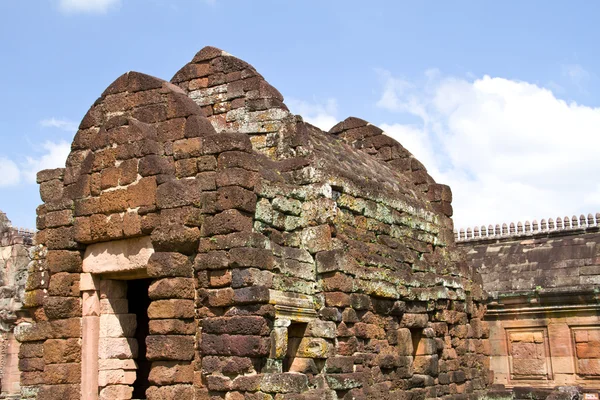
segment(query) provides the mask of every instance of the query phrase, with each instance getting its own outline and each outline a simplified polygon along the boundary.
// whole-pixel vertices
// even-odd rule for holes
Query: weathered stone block
[[[186,383],[193,383],[194,373],[193,365],[189,363],[175,362],[170,361],[166,362],[153,362],[149,376],[149,380],[151,384],[163,386],[168,385]]]
[[[193,359],[194,353],[194,336],[159,335],[151,335],[146,338],[147,352],[147,359],[154,361],[167,360],[175,360],[188,361]]]
[[[72,384],[79,383],[81,379],[81,364],[77,363],[66,363],[62,364],[51,364],[47,365],[44,369],[44,382],[51,385],[66,384]]]
[[[263,336],[268,335],[270,329],[267,321],[265,318],[257,316],[240,316],[236,317],[228,317],[210,318],[202,321],[202,332],[207,333],[222,334],[226,333],[240,335],[256,335]]]
[[[261,390],[268,393],[301,393],[308,389],[308,378],[304,375],[293,373],[282,373],[280,374],[268,374],[263,376],[260,385]]]
[[[180,253],[172,252],[157,252],[152,254],[148,262],[147,272],[150,277],[193,277],[193,271],[192,264],[188,257]]]
[[[138,344],[136,339],[130,338],[100,338],[98,346],[98,357],[101,359],[129,359],[136,358],[138,353]]]
[[[124,337],[134,337],[137,325],[135,314],[104,314],[100,316],[100,329],[99,333],[100,337],[110,338],[111,337],[115,338]]]
[[[196,325],[193,320],[165,319],[158,320],[153,320],[149,321],[149,333],[153,335],[193,335],[196,330]]]
[[[45,363],[50,364],[73,363],[77,363],[81,361],[81,339],[75,338],[70,339],[48,339],[43,344],[43,356]]]
[[[170,299],[166,300],[158,300],[152,301],[148,309],[148,317],[151,319],[190,319],[194,317],[194,301],[186,299]]]
[[[194,399],[194,387],[191,385],[178,384],[180,385],[161,386],[161,387],[152,386],[146,391],[146,395],[149,400],[190,400]]]
[[[133,392],[133,387],[128,385],[112,385],[104,388],[100,390],[99,396],[99,400],[127,400],[131,399]]]
[[[202,335],[201,349],[202,353],[208,355],[214,355],[260,357],[268,356],[269,351],[269,338],[261,336],[248,336],[221,334],[217,335],[207,334]]]
[[[189,278],[167,278],[155,281],[149,286],[148,293],[149,297],[154,300],[159,299],[194,299],[195,291],[194,284],[194,280]]]

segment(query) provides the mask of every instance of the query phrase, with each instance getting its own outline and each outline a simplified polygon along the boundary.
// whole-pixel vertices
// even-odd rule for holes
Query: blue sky
[[[0,81],[5,95],[0,98],[0,209],[6,212],[15,226],[34,227],[36,206],[41,203],[33,178],[36,169],[61,165],[75,129],[83,115],[108,84],[125,71],[135,70],[168,79],[206,44],[219,47],[251,63],[267,80],[281,91],[291,109],[324,129],[353,114],[380,126],[417,156],[438,181],[453,186],[456,226],[545,218],[600,211],[600,164],[596,158],[600,148],[599,43],[600,29],[597,23],[600,3],[579,1],[430,2],[378,1],[95,0],[8,0],[0,3],[0,15],[4,16],[0,29]]]

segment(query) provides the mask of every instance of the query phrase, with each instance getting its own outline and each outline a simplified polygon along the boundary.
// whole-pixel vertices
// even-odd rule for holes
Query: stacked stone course
[[[38,241],[48,249],[40,268],[51,275],[49,281],[32,275],[25,300],[33,320],[18,327],[22,358],[29,367],[22,369],[23,398],[56,399],[130,399],[136,375],[136,325],[127,308],[127,279],[150,279],[146,357],[151,363],[147,399],[373,399],[476,398],[485,388],[489,378],[489,345],[482,282],[454,245],[450,188],[436,183],[409,152],[367,122],[351,117],[325,133],[289,112],[281,95],[248,64],[211,46],[202,50],[168,82],[135,72],[129,72],[111,84],[83,118],[64,169],[40,172],[38,179],[44,204],[38,208]]]

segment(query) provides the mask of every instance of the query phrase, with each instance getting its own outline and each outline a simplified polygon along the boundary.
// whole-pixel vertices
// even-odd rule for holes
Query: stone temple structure
[[[281,95],[252,66],[218,49],[207,46],[167,82],[135,71],[122,75],[105,90],[83,118],[64,168],[38,173],[43,204],[39,207],[37,241],[46,253],[30,270],[24,302],[30,318],[19,322],[14,334],[19,341],[20,395],[23,399],[271,400],[477,398],[489,383],[489,327],[483,319],[486,309],[481,277],[466,262],[454,241],[450,188],[436,183],[407,150],[368,122],[350,117],[325,133],[289,112]]]
[[[549,389],[563,385],[578,386],[585,391],[593,389],[598,393],[600,386],[600,214],[568,218],[569,217],[521,223],[492,227],[483,227],[461,232],[458,243],[466,252],[469,264],[479,270],[482,275],[485,289],[490,295],[485,319],[490,325],[491,367],[494,373],[494,382],[509,387],[532,387],[538,389]]]
[[[33,240],[33,232],[22,229],[14,228],[5,214],[0,211],[0,383],[1,393],[18,393],[20,375],[18,367],[18,356],[19,344],[16,340],[13,333],[14,327],[25,316],[22,312],[29,266],[35,257],[35,249],[32,244]]]

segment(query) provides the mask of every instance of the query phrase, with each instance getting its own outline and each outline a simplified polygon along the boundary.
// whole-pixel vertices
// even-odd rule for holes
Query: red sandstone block
[[[424,355],[422,356],[418,356],[414,357],[414,361],[413,364],[415,373],[417,374],[433,376],[437,376],[438,372],[438,355]]]
[[[162,319],[158,320],[149,320],[149,333],[152,335],[193,335],[196,331],[196,325],[193,319],[184,320],[176,319]]]
[[[154,252],[149,260],[147,270],[150,277],[192,277],[193,273],[192,264],[188,257],[182,254],[173,252]]]
[[[591,341],[583,343],[576,343],[576,354],[579,359],[592,358],[596,359],[600,358],[600,341]]]
[[[45,229],[46,238],[45,242],[49,250],[53,250],[74,249],[77,247],[77,243],[74,240],[74,231],[72,227],[61,227],[53,229]]]
[[[226,210],[214,216],[206,218],[205,222],[202,226],[202,236],[210,236],[219,235],[242,231],[252,231],[252,218],[246,216],[235,210]]]
[[[38,395],[37,399],[49,399],[72,400],[79,400],[81,393],[80,384],[62,384],[60,385],[41,385],[39,389]],[[29,382],[25,383],[22,378],[21,383],[22,386],[28,386],[34,384]]]
[[[80,298],[72,297],[56,297],[52,296],[44,298],[44,312],[49,319],[62,319],[81,316],[81,303]]]
[[[48,295],[51,296],[76,297],[80,297],[79,284],[79,274],[73,273],[62,272],[54,274],[50,277],[50,282],[48,286]]]
[[[214,135],[210,135],[202,137],[202,150],[203,154],[216,154],[228,151],[241,151],[250,152],[252,148],[248,135],[241,133],[221,133]]]
[[[151,335],[146,338],[147,352],[147,358],[152,361],[159,360],[175,360],[188,361],[193,359],[194,355],[194,336],[192,335],[183,336],[169,335]]]
[[[232,383],[232,390],[235,390],[243,392],[256,392],[260,389],[260,385],[262,380],[262,374],[254,374],[256,375],[240,376],[235,378]]]
[[[194,262],[194,266],[195,270],[219,270],[227,268],[230,266],[229,253],[225,251],[210,251],[206,253],[201,253],[197,255]]]
[[[253,192],[238,186],[228,186],[226,187],[220,187],[217,191],[217,198],[216,203],[218,212],[219,211],[230,209],[237,209],[243,211],[254,213],[256,207],[257,197]]]
[[[190,319],[194,318],[194,301],[186,299],[170,299],[166,300],[153,300],[148,308],[148,317],[151,319]]]
[[[194,391],[194,385],[177,384],[179,385],[159,386],[152,386],[147,389],[146,394],[148,400],[195,400]]]
[[[331,307],[350,307],[350,295],[342,292],[329,292],[325,294],[325,302],[326,306]]]
[[[513,367],[512,371],[514,375],[532,376],[536,376],[545,375],[547,372],[546,364],[546,360],[538,358],[528,359],[513,359]]]
[[[82,262],[81,254],[79,251],[57,250],[49,250],[46,257],[47,265],[51,273],[68,272],[74,272],[76,273],[81,272]]]
[[[222,289],[214,289],[208,290],[208,305],[212,307],[222,307],[229,306],[234,304],[234,290],[231,288],[226,288]]]
[[[232,283],[232,274],[231,270],[217,270],[215,271],[209,271],[209,285],[212,287],[219,287],[230,286]]]
[[[58,180],[62,180],[64,175],[64,168],[58,168],[54,169],[47,169],[37,172],[36,178],[36,182],[39,184],[52,180],[56,179]]]
[[[61,199],[63,194],[63,182],[57,179],[56,179],[41,183],[40,188],[40,194],[42,201],[46,202]]]
[[[600,376],[600,359],[581,359],[577,361],[577,370],[580,375],[591,376]]]
[[[36,342],[25,342],[20,345],[19,349],[19,353],[18,358],[40,358],[44,356],[44,343],[40,342],[34,343]]]
[[[264,336],[269,335],[270,329],[266,319],[258,316],[237,316],[235,317],[230,317],[210,318],[202,320],[202,332],[207,333],[222,334],[227,333],[237,335],[251,335]]]
[[[264,286],[253,286],[236,289],[234,289],[234,295],[233,300],[235,304],[249,304],[268,303],[270,298],[269,289]]]
[[[220,154],[217,161],[219,169],[240,168],[250,171],[259,171],[259,163],[258,163],[255,155],[250,153],[239,151],[228,151]]]
[[[196,63],[202,61],[201,59],[196,60],[196,57],[192,62],[186,65],[175,74],[171,81],[171,82],[175,83],[179,83],[199,78],[208,76],[210,73],[210,65],[207,63]]]
[[[202,155],[202,149],[203,143],[201,137],[192,137],[175,141],[173,145],[173,151],[175,160],[191,158],[192,157],[198,157]]]
[[[231,261],[231,265],[237,267],[258,267],[256,268],[271,270],[275,264],[275,260],[271,250],[265,249],[246,247],[240,247],[238,248],[234,248],[229,251],[229,256]]]
[[[45,366],[44,373],[44,383],[52,385],[71,384],[79,383],[81,379],[81,363],[65,363],[63,364],[50,364]]]
[[[335,272],[322,276],[322,283],[324,291],[334,291],[351,292],[353,289],[353,279],[349,276],[343,273],[339,272]]]
[[[192,363],[186,362],[161,361],[159,362],[153,362],[150,372],[149,379],[150,383],[156,385],[168,385],[186,383],[193,383],[193,373],[194,371]]]
[[[358,342],[356,338],[352,337],[346,340],[342,340],[338,339],[336,346],[336,355],[341,356],[353,356],[358,349]]]
[[[368,324],[361,322],[355,324],[353,329],[356,337],[368,339],[385,339],[386,335],[384,329],[379,326],[372,324]]]
[[[43,371],[45,366],[44,358],[21,358],[18,362],[18,367],[19,371],[24,372],[28,372]]]
[[[147,155],[139,160],[139,173],[142,177],[146,177],[154,175],[158,175],[162,174],[169,175],[174,175],[175,171],[175,166],[173,158],[162,155]]]
[[[408,328],[426,328],[428,321],[428,314],[421,314],[405,313],[402,318],[401,323],[402,326]]]
[[[155,177],[143,177],[141,180],[127,188],[127,206],[130,208],[135,208],[145,206],[153,206],[156,202],[156,195],[157,185]],[[115,212],[121,212],[125,209],[120,209]]]
[[[148,290],[149,297],[154,300],[157,299],[193,299],[195,295],[194,280],[190,278],[166,278],[160,280],[154,281],[150,286]]]
[[[217,171],[216,179],[216,183],[218,187],[232,186],[240,186],[247,189],[253,190],[255,186],[259,181],[260,177],[258,173],[244,169],[240,168],[229,168],[223,169]]]
[[[43,358],[46,364],[73,363],[79,363],[81,360],[81,340],[77,338],[73,338],[69,339],[49,339],[44,342],[43,347]]]
[[[206,382],[206,386],[209,390],[214,391],[227,392],[231,390],[232,384],[232,380],[226,376],[218,375],[210,375],[205,378]]]
[[[203,355],[212,355],[260,357],[266,357],[269,353],[269,338],[261,336],[251,336],[235,335],[221,334],[217,335],[207,334],[202,334],[201,351]]]
[[[179,160],[175,162],[175,176],[180,179],[194,176],[198,173],[198,169],[197,164],[198,164],[197,159],[193,158],[189,159],[185,159]]]

